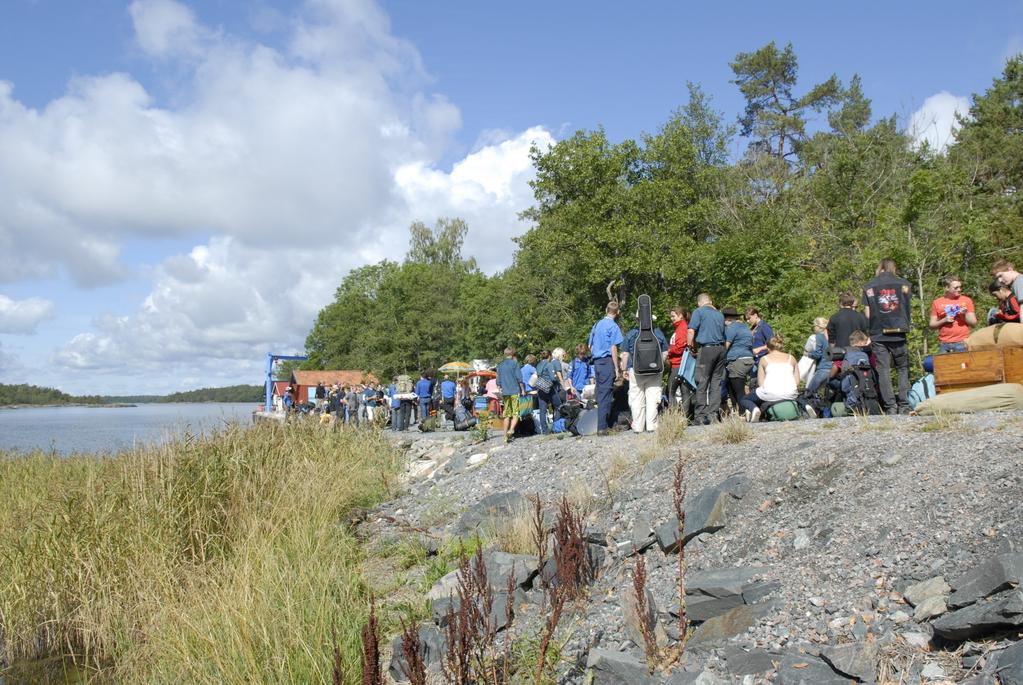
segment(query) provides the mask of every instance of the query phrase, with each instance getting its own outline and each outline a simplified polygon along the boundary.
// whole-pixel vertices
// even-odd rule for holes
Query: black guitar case
[[[639,327],[639,335],[634,346],[633,369],[637,375],[660,375],[663,371],[663,358],[661,344],[653,332],[652,309],[651,300],[648,295],[644,294],[638,297]]]

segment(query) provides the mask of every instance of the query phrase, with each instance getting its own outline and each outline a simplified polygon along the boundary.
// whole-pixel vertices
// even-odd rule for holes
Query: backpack
[[[771,404],[763,411],[769,421],[790,421],[799,419],[801,412],[798,403],[793,400],[783,400]]]
[[[936,395],[936,391],[933,372],[922,377],[913,384],[908,394],[908,403],[911,408],[915,409],[919,403]]]
[[[414,392],[414,386],[411,378],[408,374],[403,374],[398,376],[395,384],[397,392],[401,394]]]
[[[644,294],[639,296],[638,302],[639,312],[639,334],[633,346],[633,370],[638,375],[660,375],[663,371],[663,356],[660,342],[653,331],[652,318],[652,307],[650,297]]]
[[[867,364],[843,364],[843,376],[851,380],[851,389],[846,397],[845,404],[851,410],[871,415],[881,415],[883,412],[880,405],[873,369]]]

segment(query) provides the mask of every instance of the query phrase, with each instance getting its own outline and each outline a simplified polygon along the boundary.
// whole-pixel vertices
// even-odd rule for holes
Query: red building
[[[315,401],[315,391],[318,383],[322,383],[328,390],[332,385],[349,386],[359,384],[378,383],[376,377],[372,374],[357,370],[334,370],[314,371],[298,370],[293,372],[291,379],[291,384],[295,389],[295,396],[296,402],[310,402]]]

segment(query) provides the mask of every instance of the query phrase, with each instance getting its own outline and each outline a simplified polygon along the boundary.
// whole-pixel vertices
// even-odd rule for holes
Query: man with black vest
[[[694,413],[694,420],[697,425],[709,425],[712,420],[717,420],[721,402],[721,388],[726,370],[725,329],[724,316],[714,307],[710,296],[702,292],[697,299],[698,307],[691,317],[688,332],[688,342],[691,350],[697,350],[696,378],[697,388],[693,401]]]
[[[906,413],[910,411],[907,399],[910,385],[907,337],[910,327],[911,283],[897,275],[896,262],[891,259],[882,259],[877,268],[875,277],[864,286],[862,297],[864,312],[869,324],[869,336],[872,342],[871,351],[875,355],[879,389],[883,406],[887,414]],[[899,381],[897,398],[892,386],[891,371],[894,365]]]

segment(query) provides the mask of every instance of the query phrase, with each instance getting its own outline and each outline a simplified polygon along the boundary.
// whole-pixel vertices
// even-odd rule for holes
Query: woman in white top
[[[753,422],[759,421],[762,404],[791,400],[797,402],[805,413],[810,414],[813,410],[807,406],[805,402],[799,398],[798,388],[800,377],[797,360],[791,355],[784,351],[784,340],[776,335],[767,342],[769,352],[759,360],[757,374],[757,388],[739,402],[745,411],[747,420]]]

